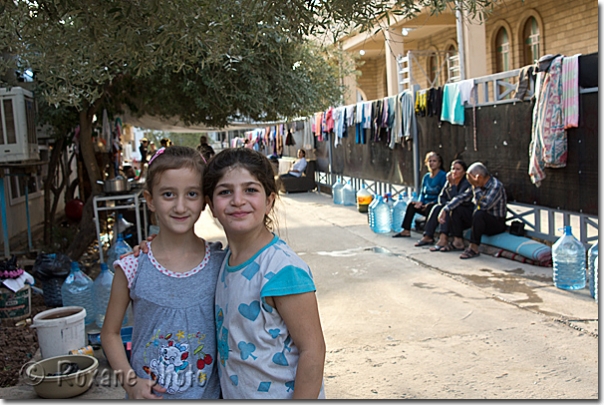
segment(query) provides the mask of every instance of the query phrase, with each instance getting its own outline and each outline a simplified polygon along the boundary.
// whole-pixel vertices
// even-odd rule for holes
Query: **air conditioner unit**
[[[39,160],[39,148],[38,144],[35,120],[35,106],[32,92],[19,87],[11,87],[10,89],[6,88],[0,88],[0,163]]]

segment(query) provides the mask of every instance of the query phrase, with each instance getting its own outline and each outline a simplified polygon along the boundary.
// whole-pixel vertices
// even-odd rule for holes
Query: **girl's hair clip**
[[[153,161],[160,155],[164,153],[166,149],[167,148],[163,147],[159,149],[156,152],[149,161],[148,164],[149,167]]]

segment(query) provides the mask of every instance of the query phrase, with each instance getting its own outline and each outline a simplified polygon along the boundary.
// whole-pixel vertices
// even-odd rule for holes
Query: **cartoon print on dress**
[[[287,390],[288,393],[290,390],[294,390],[294,385],[295,381],[291,380],[293,381],[289,381],[285,383],[285,385],[288,389]]]
[[[291,336],[288,336],[284,343],[284,347],[282,351],[274,354],[272,358],[273,363],[283,366],[288,366],[289,364],[285,355],[285,350],[291,352],[291,347],[289,346],[291,343]]]
[[[228,361],[229,352],[228,339],[229,333],[227,329],[223,327],[224,317],[224,313],[222,309],[217,306],[216,309],[216,327],[217,349],[221,363],[224,367],[227,359]]]
[[[243,303],[239,305],[238,310],[241,315],[247,319],[252,320],[250,321],[255,321],[258,316],[260,312],[260,302],[258,301],[253,301],[248,305],[244,303]]]
[[[148,361],[149,355],[154,356],[148,365],[142,366],[143,370],[162,386],[166,388],[168,394],[172,394],[185,391],[195,383],[202,388],[207,384],[207,374],[202,370],[213,363],[213,357],[203,351],[206,335],[199,332],[186,334],[182,329],[173,334],[169,333],[162,335],[158,329],[151,340],[145,346],[143,354],[144,363]],[[191,356],[189,345],[196,340],[197,345]],[[196,358],[197,371],[195,372],[190,361]]]

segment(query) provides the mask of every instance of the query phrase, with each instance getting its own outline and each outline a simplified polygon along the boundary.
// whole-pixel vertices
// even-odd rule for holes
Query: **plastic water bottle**
[[[553,277],[554,285],[558,288],[568,290],[575,290],[585,288],[586,280],[586,266],[585,259],[586,253],[584,245],[572,235],[572,226],[565,226],[563,235],[556,241],[552,247],[553,271]]]
[[[372,231],[376,232],[376,214],[375,216],[376,208],[382,199],[382,197],[378,194],[379,195],[375,195],[373,200],[370,204],[368,208],[368,219],[369,225]]]
[[[384,201],[382,197],[379,197],[379,200],[377,204],[374,208],[375,222],[373,230],[377,233],[389,233],[391,230],[391,212],[390,207],[386,201]]]
[[[96,307],[96,314],[95,321],[98,327],[102,328],[111,291],[111,287],[114,275],[109,269],[106,263],[101,263],[101,271],[93,283],[93,294]]]
[[[349,180],[342,190],[343,196],[343,205],[348,206],[352,206],[356,205],[356,193],[353,187],[352,186],[350,181]]]
[[[405,198],[402,194],[399,194],[398,200],[394,203],[392,211],[392,226],[391,230],[396,233],[402,232],[402,224],[404,217],[406,213],[407,206],[407,202]]]
[[[598,275],[596,269],[598,258],[598,241],[588,250],[588,278],[590,294],[593,297],[597,300],[597,277]]]
[[[109,301],[114,274],[109,268],[106,263],[100,263],[101,271],[94,281],[93,286],[93,294],[96,311],[95,323],[100,328],[102,328],[106,313],[107,306]],[[127,314],[124,314],[123,326],[127,325]]]
[[[86,309],[85,325],[92,324],[95,320],[95,315],[96,313],[93,296],[93,281],[89,276],[82,272],[77,261],[72,261],[71,266],[71,271],[63,283],[61,288],[62,302],[64,307],[69,306],[78,306]]]
[[[373,194],[366,189],[366,185],[363,184],[361,189],[356,193],[357,208],[360,213],[367,213],[369,204],[373,201]]]
[[[124,253],[132,252],[132,249],[129,244],[125,241],[122,233],[119,233],[116,242],[111,246],[107,252],[107,259],[105,262],[108,266],[112,267],[114,261],[119,259],[121,255],[126,254]]]
[[[332,195],[334,204],[342,205],[344,204],[343,200],[343,196],[342,189],[344,188],[345,184],[345,182],[344,184],[340,178],[332,187]]]
[[[375,212],[374,208],[378,203],[378,199],[379,195],[374,195],[372,200],[368,207],[368,222],[371,229],[373,230],[375,225]]]

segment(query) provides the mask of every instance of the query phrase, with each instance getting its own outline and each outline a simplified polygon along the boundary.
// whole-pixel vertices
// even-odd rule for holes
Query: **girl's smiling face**
[[[145,197],[150,210],[155,213],[160,224],[162,231],[171,232],[177,234],[185,233],[193,230],[195,222],[197,221],[204,207],[204,202],[202,194],[201,179],[201,172],[188,168],[171,169],[159,174],[153,186],[152,193],[145,191]]]
[[[213,195],[207,201],[213,214],[219,221],[223,227],[227,236],[237,234],[253,233],[265,228],[265,218],[270,212],[276,199],[274,194],[266,195],[266,191],[260,182],[245,168],[238,166],[227,170],[215,187]]]

